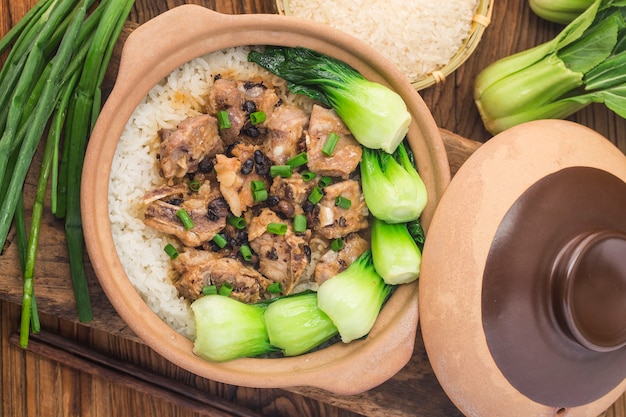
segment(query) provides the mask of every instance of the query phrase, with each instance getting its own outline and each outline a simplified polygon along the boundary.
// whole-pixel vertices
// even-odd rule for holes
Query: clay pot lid
[[[510,129],[489,140],[460,168],[440,201],[430,226],[424,249],[419,291],[420,320],[426,351],[440,384],[457,407],[468,416],[518,415],[523,416],[580,416],[599,415],[626,390],[626,214],[626,159],[620,150],[596,132],[572,122],[551,120],[532,122]]]

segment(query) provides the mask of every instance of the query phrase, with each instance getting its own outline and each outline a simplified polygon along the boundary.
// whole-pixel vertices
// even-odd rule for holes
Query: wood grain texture
[[[284,390],[262,390],[231,386],[200,378],[173,365],[140,342],[115,312],[103,293],[90,266],[86,264],[95,317],[93,322],[81,324],[77,321],[67,262],[63,225],[46,212],[36,272],[36,292],[45,330],[62,337],[86,350],[138,367],[194,391],[205,393],[207,398],[232,403],[263,416],[294,416],[349,417],[360,416],[460,416],[459,412],[441,390],[430,368],[419,332],[413,357],[409,364],[388,382],[363,394],[350,397],[331,395],[323,391],[307,388]],[[168,397],[135,380],[130,383],[122,377],[80,361],[78,357],[64,356],[53,350],[21,350],[12,341],[18,329],[21,283],[16,250],[12,235],[0,258],[1,339],[0,374],[2,384],[0,417],[46,416],[130,416],[137,414],[152,416],[175,416],[224,415],[223,410],[197,409],[197,404],[185,401],[185,396]],[[423,90],[421,94],[442,131],[453,172],[462,164],[466,157],[491,136],[483,128],[472,99],[472,80],[481,69],[494,60],[550,39],[558,33],[561,27],[541,20],[530,11],[525,0],[496,0],[492,23],[473,56],[443,83]],[[270,0],[137,0],[129,19],[129,24],[139,24],[171,8],[184,3],[194,3],[225,13],[275,13],[274,2]],[[570,118],[598,131],[618,146],[622,151],[626,151],[626,122],[599,105],[593,105]],[[0,0],[0,35],[4,34],[34,4],[36,0]],[[604,413],[602,417],[626,417],[626,394]],[[36,173],[32,172],[26,186],[26,201],[32,201]]]

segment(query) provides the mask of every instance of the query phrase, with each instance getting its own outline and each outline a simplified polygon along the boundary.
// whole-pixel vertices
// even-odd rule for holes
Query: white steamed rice
[[[478,7],[478,0],[336,0],[331,2],[306,0],[283,0],[289,3],[289,11],[291,15],[323,23],[340,30],[368,43],[398,67],[410,81],[415,81],[445,66],[460,49],[470,31],[473,17]]]
[[[121,137],[114,157],[109,185],[109,212],[113,237],[121,263],[136,290],[154,312],[174,329],[191,339],[195,334],[195,327],[191,310],[187,302],[179,295],[171,280],[172,269],[170,261],[163,249],[167,243],[177,244],[166,236],[144,225],[143,220],[142,196],[148,191],[162,184],[156,163],[156,139],[158,130],[164,128],[175,128],[182,120],[200,113],[204,106],[206,94],[213,83],[212,75],[218,74],[247,77],[263,74],[275,85],[279,84],[278,78],[261,69],[255,64],[246,62],[249,48],[239,47],[203,56],[183,65],[172,73],[152,89],[137,107],[128,122]]]

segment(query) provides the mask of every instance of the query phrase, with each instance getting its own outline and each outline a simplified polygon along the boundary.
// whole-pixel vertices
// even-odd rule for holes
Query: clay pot
[[[422,218],[426,230],[449,180],[450,173],[443,143],[431,114],[416,91],[398,70],[370,47],[341,32],[309,22],[278,15],[222,15],[200,6],[184,5],[166,12],[136,29],[128,38],[123,51],[117,80],[93,131],[85,159],[82,189],[82,208],[86,245],[97,276],[110,301],[123,319],[144,342],[164,357],[179,366],[205,378],[234,385],[264,387],[315,386],[340,394],[353,394],[367,390],[389,379],[409,361],[412,353],[418,321],[417,282],[399,287],[384,307],[375,326],[367,338],[347,344],[339,343],[316,352],[289,358],[267,359],[249,358],[214,364],[192,354],[192,341],[178,334],[154,314],[133,288],[116,254],[108,214],[107,191],[112,162],[118,140],[131,114],[149,90],[180,65],[204,54],[239,45],[269,45],[304,46],[343,60],[358,70],[367,78],[386,84],[403,96],[413,118],[408,137],[429,194],[429,201]]]

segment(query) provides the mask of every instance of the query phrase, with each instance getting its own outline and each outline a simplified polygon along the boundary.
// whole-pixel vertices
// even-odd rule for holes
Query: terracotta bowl
[[[115,86],[105,105],[94,129],[86,155],[82,187],[82,208],[86,245],[98,279],[115,309],[137,335],[154,350],[175,364],[200,376],[228,384],[255,387],[315,386],[342,395],[362,392],[378,385],[390,378],[407,363],[412,355],[418,320],[417,295],[417,282],[399,287],[384,308],[375,326],[367,338],[347,344],[339,343],[313,353],[295,357],[271,359],[248,358],[222,363],[211,363],[192,354],[192,341],[179,334],[152,312],[134,289],[117,256],[110,225],[107,195],[112,162],[118,141],[130,116],[149,90],[180,65],[210,52],[241,45],[269,45],[304,46],[343,60],[360,71],[368,78],[388,85],[402,95],[413,117],[408,136],[429,194],[429,201],[422,218],[426,230],[437,204],[450,179],[447,157],[438,129],[426,105],[402,74],[370,47],[338,31],[294,18],[275,15],[223,15],[199,6],[186,5],[172,9],[136,29],[126,41]]]

